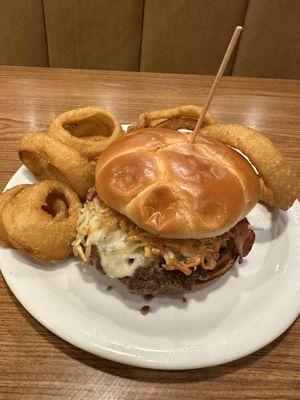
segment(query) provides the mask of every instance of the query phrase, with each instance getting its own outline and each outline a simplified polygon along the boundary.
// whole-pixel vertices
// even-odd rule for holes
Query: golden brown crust
[[[164,237],[175,238],[187,238],[192,237],[188,223],[187,223],[185,211],[182,207],[177,197],[173,192],[169,184],[159,183],[157,185],[151,186],[145,190],[138,196],[129,203],[125,209],[125,214],[139,226],[143,229],[153,234],[157,234]]]
[[[279,208],[285,210],[289,208],[300,195],[300,181],[291,167],[280,152],[269,139],[253,129],[237,124],[215,124],[200,130],[198,135],[197,140],[201,140],[202,136],[215,139],[223,143],[239,149],[245,154],[256,168],[261,178],[261,189],[260,200],[271,207]]]
[[[182,143],[186,142],[188,135],[185,133],[169,130],[167,135],[165,134],[166,130],[158,128],[154,129],[150,128],[146,128],[125,135],[114,142],[102,153],[99,159],[102,166],[116,156],[118,156],[121,148],[122,148],[122,154],[128,153],[132,151],[132,149],[137,150],[154,152],[158,149],[161,149],[169,145],[177,143]]]
[[[141,151],[138,153],[130,153],[120,154],[116,159],[112,158],[110,162],[101,169],[102,183],[102,188],[101,190],[104,196],[111,199],[111,207],[119,211],[125,213],[125,206],[142,191],[159,179],[160,174],[158,168],[151,152]]]
[[[89,160],[96,159],[107,146],[120,136],[122,135],[122,129],[120,124],[117,120],[114,115],[100,108],[92,107],[85,107],[66,112],[60,115],[53,120],[49,127],[48,134],[52,137],[63,142],[88,158]]]
[[[12,244],[9,242],[6,231],[3,224],[2,217],[3,211],[5,207],[12,199],[12,198],[26,187],[29,185],[24,184],[22,185],[18,185],[12,188],[7,190],[0,195],[0,245],[7,247],[12,247]]]
[[[2,214],[2,219],[4,228],[7,234],[8,240],[15,248],[24,250],[32,257],[44,261],[53,261],[65,259],[72,251],[71,244],[76,235],[76,225],[78,214],[81,204],[76,193],[66,186],[59,182],[51,180],[44,180],[44,181],[33,185],[29,185],[13,197],[10,202],[6,204]],[[64,200],[67,206],[67,215],[59,214],[59,219],[52,215],[46,210],[48,198],[52,194],[59,196]]]
[[[188,143],[190,135],[159,128],[141,130],[119,139],[103,152],[96,165],[96,189],[99,195],[107,204],[132,220],[143,229],[153,234],[165,237],[182,239],[211,237],[219,235],[227,231],[246,215],[257,202],[260,190],[258,178],[250,164],[239,154],[227,146],[212,140],[201,137],[196,145]]]
[[[78,194],[81,199],[85,199],[88,189],[94,184],[95,168],[85,157],[72,148],[67,146],[61,142],[45,134],[27,134],[22,139],[19,146],[19,155],[21,160],[32,173],[36,176],[38,180],[51,179],[55,179],[63,183],[68,184]]]
[[[199,107],[191,105],[185,105],[187,106],[173,107],[175,108],[157,110],[143,113],[139,115],[138,119],[128,128],[128,132],[133,132],[143,128],[152,128],[157,127],[174,130],[185,129],[189,130],[193,130],[202,111],[203,107]],[[214,118],[211,113],[207,112],[204,121],[204,126],[210,125],[217,122]]]

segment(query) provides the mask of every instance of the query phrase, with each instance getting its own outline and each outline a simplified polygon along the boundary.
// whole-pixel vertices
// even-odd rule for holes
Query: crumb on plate
[[[141,314],[143,315],[147,315],[150,310],[150,307],[148,305],[144,305],[140,310]]]

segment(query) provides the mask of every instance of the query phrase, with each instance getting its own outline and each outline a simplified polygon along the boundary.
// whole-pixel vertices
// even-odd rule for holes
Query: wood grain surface
[[[225,399],[299,399],[300,387],[300,319],[296,321],[289,330],[272,343],[254,354],[226,365],[190,371],[156,371],[125,366],[96,357],[76,348],[53,335],[31,317],[16,300],[1,277],[0,282],[0,347],[0,399],[123,399],[163,399]],[[4,186],[20,165],[17,152],[18,141],[25,132],[43,131],[55,115],[73,108],[89,105],[101,106],[116,114],[122,123],[133,121],[142,111],[185,104],[203,104],[213,77],[181,75],[44,69],[8,67],[0,67],[0,189]],[[299,133],[300,111],[300,81],[227,77],[222,80],[210,109],[219,121],[242,123],[262,131],[276,143],[300,175],[300,137]]]

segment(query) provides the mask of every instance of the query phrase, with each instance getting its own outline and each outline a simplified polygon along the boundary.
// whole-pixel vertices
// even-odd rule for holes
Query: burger
[[[115,141],[103,151],[96,164],[95,190],[89,192],[87,201],[81,210],[77,226],[77,237],[73,244],[74,253],[93,266],[101,273],[120,280],[132,294],[155,295],[159,293],[180,293],[197,290],[212,282],[231,269],[237,260],[241,263],[253,246],[255,235],[248,222],[246,216],[259,200],[260,186],[258,177],[251,164],[241,155],[232,148],[214,140],[198,135],[196,143],[190,143],[190,134],[162,128],[145,128],[123,136]]]

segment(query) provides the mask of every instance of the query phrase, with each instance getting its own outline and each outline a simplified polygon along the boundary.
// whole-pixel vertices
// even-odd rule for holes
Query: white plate
[[[288,328],[300,312],[300,272],[299,268],[300,254],[300,207],[298,202],[287,213],[279,212],[270,214],[259,204],[248,217],[256,233],[255,245],[244,263],[237,266],[211,286],[198,292],[186,295],[187,303],[183,304],[180,296],[171,298],[160,296],[150,301],[151,312],[144,317],[138,310],[146,303],[143,298],[128,294],[123,286],[74,260],[48,267],[42,266],[29,260],[19,252],[9,249],[0,249],[1,270],[5,279],[13,293],[32,316],[54,333],[76,346],[97,355],[119,362],[143,367],[163,369],[188,369],[216,365],[242,357],[268,344]],[[9,182],[8,187],[34,181],[32,175],[23,166]],[[108,284],[113,284],[113,290],[109,292],[105,289]]]

